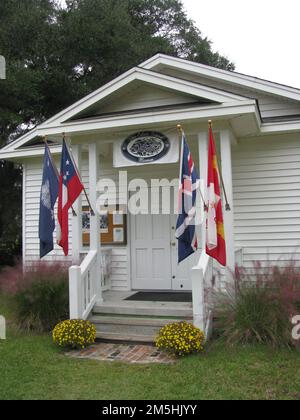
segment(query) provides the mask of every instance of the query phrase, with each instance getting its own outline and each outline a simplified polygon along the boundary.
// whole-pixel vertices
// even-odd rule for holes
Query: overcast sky
[[[207,36],[213,43],[213,49],[226,56],[236,64],[236,71],[259,77],[300,88],[300,0],[294,0],[182,0],[190,17],[196,22],[203,35]]]

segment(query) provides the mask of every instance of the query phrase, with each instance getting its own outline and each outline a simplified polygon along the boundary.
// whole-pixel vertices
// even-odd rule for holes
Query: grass
[[[300,396],[300,353],[284,350],[276,351],[264,346],[248,346],[227,350],[219,343],[211,345],[205,354],[190,357],[180,360],[174,366],[156,365],[131,365],[120,363],[97,362],[88,360],[70,359],[52,344],[51,337],[44,335],[35,336],[21,335],[10,326],[7,340],[0,342],[0,400],[15,399],[104,399],[108,400],[117,399],[125,400],[136,399],[236,399],[291,399],[298,400]],[[0,296],[0,313],[9,317],[13,316],[12,303]]]

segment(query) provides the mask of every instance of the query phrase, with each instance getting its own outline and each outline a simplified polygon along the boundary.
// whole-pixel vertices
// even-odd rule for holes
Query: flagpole
[[[59,180],[59,173],[56,166],[55,161],[54,163],[53,159],[49,146],[47,142],[47,136],[44,136],[43,138],[45,145],[48,149],[49,150],[49,154],[52,164],[52,165],[54,169],[58,180]],[[73,216],[76,217],[77,217],[77,214],[72,205],[71,207]]]
[[[82,184],[84,193],[89,206],[91,216],[95,216],[95,213],[92,207],[88,196],[84,185],[82,181],[81,175],[79,174],[77,166],[75,162],[74,161],[73,155],[70,151],[66,141],[65,133],[63,133],[63,140],[65,141],[66,145],[67,149],[68,147],[69,154],[72,160],[74,167],[79,178]]]
[[[200,187],[199,189],[200,195],[204,205],[204,211],[206,211],[208,210],[207,205],[204,198]],[[178,123],[177,128],[178,132],[183,136],[185,134],[183,129],[181,125],[179,124]],[[182,141],[181,148],[181,154],[180,171],[181,171],[182,171],[182,167],[183,149],[183,143]],[[180,173],[180,180],[181,178],[181,174],[182,176],[181,172]]]
[[[223,178],[222,172],[220,170],[219,160],[217,152],[216,151],[216,156],[218,168],[218,170],[220,177],[223,189],[225,201],[226,202],[225,209],[227,211],[231,211],[231,209],[230,204],[229,204],[227,195]],[[212,128],[212,120],[210,120],[208,121],[209,127],[211,130]]]

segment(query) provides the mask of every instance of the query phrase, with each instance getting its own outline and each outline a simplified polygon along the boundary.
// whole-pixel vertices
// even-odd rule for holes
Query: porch
[[[143,300],[127,300],[136,296],[138,292],[125,292],[107,291],[103,293],[103,303],[95,305],[88,319],[95,324],[97,331],[97,337],[102,340],[115,341],[153,343],[160,329],[165,325],[171,322],[182,321],[192,322],[193,318],[192,302],[187,302]],[[177,292],[179,299],[180,301],[180,292]],[[165,293],[167,298],[169,293]]]
[[[98,327],[99,336],[103,338],[120,337],[124,340],[124,334],[139,341],[153,341],[154,331],[158,332],[159,328],[172,320],[190,320],[209,335],[211,325],[211,316],[209,307],[205,301],[205,289],[211,287],[213,279],[213,262],[205,252],[200,250],[181,267],[177,266],[177,256],[175,234],[176,219],[173,215],[170,226],[165,215],[150,216],[128,215],[128,222],[126,226],[127,243],[123,246],[123,251],[126,255],[126,290],[116,290],[116,285],[111,280],[113,276],[112,271],[121,265],[112,261],[112,257],[119,247],[103,245],[99,239],[100,225],[99,213],[90,216],[89,250],[83,250],[82,211],[83,206],[82,199],[78,199],[75,208],[77,215],[72,217],[73,239],[72,257],[74,264],[70,269],[70,318],[91,319]],[[220,124],[216,131],[221,154],[223,176],[232,210],[224,213],[227,248],[228,265],[222,276],[230,277],[235,265],[233,219],[231,147],[235,140],[232,132],[228,126]],[[103,166],[107,170],[113,167],[112,156],[104,156],[103,147],[107,150],[107,145],[113,143],[107,135],[105,140],[88,144],[72,140],[72,151],[80,171],[84,147],[84,153],[88,152],[88,189],[92,208],[96,209],[98,195],[97,184]],[[202,129],[186,128],[187,134],[203,185],[206,183],[207,169],[207,130],[204,124]],[[192,303],[127,301],[126,298],[138,290],[192,291]],[[172,175],[167,179],[178,177],[178,163],[174,165],[156,165],[156,178],[165,178],[167,173]],[[146,226],[150,227],[150,232],[157,231],[160,235],[155,238],[145,236],[141,242],[142,229]],[[205,225],[199,226],[199,237],[202,250],[205,246]],[[148,178],[143,166],[139,168],[144,180]],[[150,252],[136,253],[136,249],[144,251],[148,247]],[[157,259],[152,261],[153,250]],[[136,274],[144,271],[144,276]],[[150,334],[142,334],[143,329]],[[82,260],[80,265],[75,263]],[[150,243],[154,243],[152,250]]]

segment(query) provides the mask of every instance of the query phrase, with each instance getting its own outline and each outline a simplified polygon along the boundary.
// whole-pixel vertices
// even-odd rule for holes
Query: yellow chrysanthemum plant
[[[181,322],[165,325],[160,331],[158,336],[156,340],[156,347],[160,350],[166,351],[171,354],[177,356],[185,356],[194,353],[199,353],[204,350],[205,334],[198,328],[187,322]]]
[[[96,342],[96,328],[91,322],[82,320],[67,320],[58,324],[54,329],[52,334],[54,343],[60,347],[70,349],[83,349]]]

